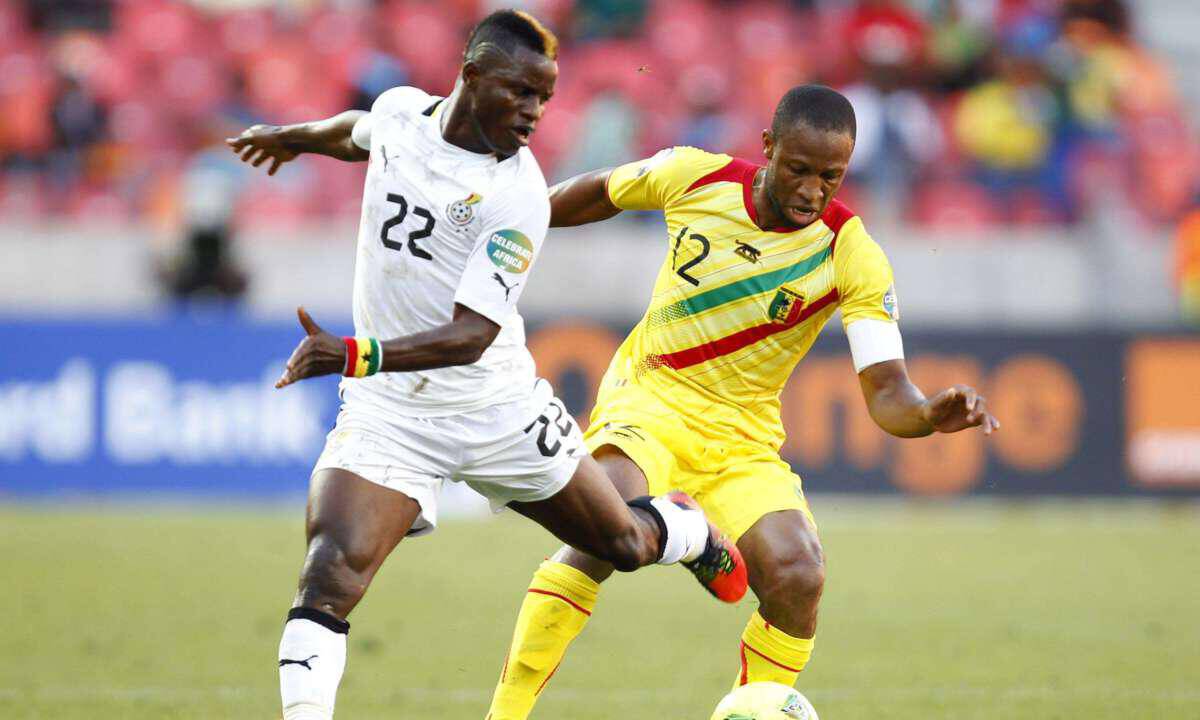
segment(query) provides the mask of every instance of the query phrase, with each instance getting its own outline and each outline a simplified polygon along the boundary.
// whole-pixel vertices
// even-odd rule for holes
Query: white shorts
[[[380,485],[402,492],[417,501],[422,509],[409,534],[416,535],[431,532],[436,527],[438,490],[445,480],[463,482],[488,499],[497,511],[512,501],[529,502],[547,499],[566,486],[586,451],[579,428],[554,394],[550,383],[539,378],[528,398],[451,416],[427,418],[404,415],[398,404],[386,412],[356,403],[344,403],[313,471],[339,467]]]

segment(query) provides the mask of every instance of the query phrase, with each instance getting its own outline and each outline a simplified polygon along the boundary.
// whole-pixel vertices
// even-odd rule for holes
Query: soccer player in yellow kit
[[[856,121],[848,99],[827,87],[808,85],[791,89],[778,104],[771,127],[762,134],[767,166],[683,146],[664,150],[649,159],[572,178],[551,189],[552,227],[603,221],[623,210],[662,210],[670,243],[646,314],[618,350],[603,381],[585,441],[626,498],[679,488],[691,494],[716,525],[736,541],[748,566],[749,581],[761,604],[742,633],[735,685],[768,680],[792,686],[811,655],[824,574],[821,546],[800,479],[778,455],[785,436],[780,417],[780,391],[827,321],[839,308],[870,415],[883,430],[903,438],[981,427],[986,434],[1000,427],[974,389],[958,384],[927,398],[909,379],[903,357],[891,267],[857,215],[835,198],[854,148]],[[600,583],[613,572],[612,566],[566,546],[537,570],[518,617],[515,633],[488,716],[489,720],[524,720],[596,604]]]

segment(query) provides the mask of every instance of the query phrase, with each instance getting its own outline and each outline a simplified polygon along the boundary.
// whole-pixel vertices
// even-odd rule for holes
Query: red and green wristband
[[[344,337],[343,340],[347,348],[346,359],[343,375],[347,377],[360,378],[376,374],[382,365],[383,354],[382,345],[377,338],[365,336],[356,336],[352,337]]]

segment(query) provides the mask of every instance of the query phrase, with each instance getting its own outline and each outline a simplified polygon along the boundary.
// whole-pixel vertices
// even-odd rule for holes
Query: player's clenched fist
[[[985,398],[977,393],[975,389],[965,385],[955,385],[928,399],[922,409],[923,418],[938,432],[947,433],[955,432],[971,427],[982,427],[985,434],[989,434],[1000,427],[1000,423],[987,410]]]
[[[346,364],[347,347],[343,340],[321,329],[301,306],[297,311],[299,321],[306,333],[306,337],[300,342],[289,359],[284,371],[274,387],[281,388],[302,379],[332,374],[341,374]]]
[[[244,162],[249,162],[257,168],[270,158],[272,162],[267,173],[272,176],[282,164],[295,158],[299,153],[291,147],[287,129],[279,126],[258,124],[243,131],[237,138],[226,138],[226,142],[234,152],[239,154]]]

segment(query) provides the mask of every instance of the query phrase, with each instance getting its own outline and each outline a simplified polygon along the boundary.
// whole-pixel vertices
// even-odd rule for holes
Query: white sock
[[[279,648],[279,676],[284,720],[332,720],[337,690],[345,667],[347,650],[346,646],[349,623],[323,612],[309,608],[293,608],[288,615]]]
[[[654,497],[650,502],[659,512],[665,524],[667,536],[662,556],[657,562],[664,565],[695,560],[704,552],[709,536],[709,527],[706,517],[701,511],[683,508],[675,504],[665,496]]]

